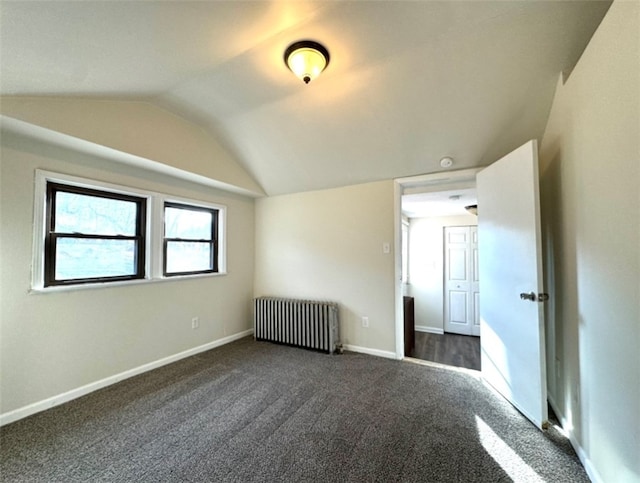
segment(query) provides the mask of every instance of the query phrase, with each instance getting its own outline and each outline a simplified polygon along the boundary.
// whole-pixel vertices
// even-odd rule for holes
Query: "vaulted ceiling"
[[[438,171],[440,157],[453,156],[456,169],[487,165],[532,138],[541,137],[559,76],[570,72],[608,8],[610,1],[294,1],[52,2],[0,2],[0,94],[7,96],[57,96],[148,101],[198,124],[218,140],[270,195],[340,186]],[[307,86],[286,69],[282,53],[291,42],[307,38],[322,42],[332,54],[327,71]]]

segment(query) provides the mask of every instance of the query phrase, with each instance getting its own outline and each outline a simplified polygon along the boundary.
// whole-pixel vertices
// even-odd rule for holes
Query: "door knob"
[[[536,295],[533,291],[529,293],[522,293],[521,292],[520,297],[522,300],[526,300],[542,302],[546,301],[549,299],[549,295],[546,293],[540,293]]]

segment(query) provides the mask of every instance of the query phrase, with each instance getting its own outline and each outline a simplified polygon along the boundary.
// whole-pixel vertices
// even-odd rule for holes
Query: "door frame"
[[[394,252],[395,278],[394,282],[395,302],[395,335],[396,349],[395,353],[396,359],[401,360],[405,358],[404,349],[403,297],[402,284],[402,249],[401,245],[402,201],[402,195],[413,192],[428,191],[439,191],[475,187],[476,183],[476,174],[485,167],[433,173],[411,177],[407,177],[394,179]]]

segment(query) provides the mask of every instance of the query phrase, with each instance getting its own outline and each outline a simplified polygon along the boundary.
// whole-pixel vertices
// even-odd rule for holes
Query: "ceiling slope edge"
[[[265,197],[265,192],[249,173],[208,133],[198,126],[168,111],[147,102],[59,98],[3,97],[0,103],[0,115],[3,130],[39,139],[51,143],[94,155],[219,189],[252,197]]]

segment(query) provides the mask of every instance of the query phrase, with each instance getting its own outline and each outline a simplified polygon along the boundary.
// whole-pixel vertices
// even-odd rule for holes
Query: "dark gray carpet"
[[[266,482],[337,481],[478,482],[523,481],[585,482],[589,480],[567,441],[554,431],[542,433],[470,374],[350,353],[333,356],[245,339],[138,376],[0,429],[0,479],[9,482],[131,481],[136,482],[207,481]]]

